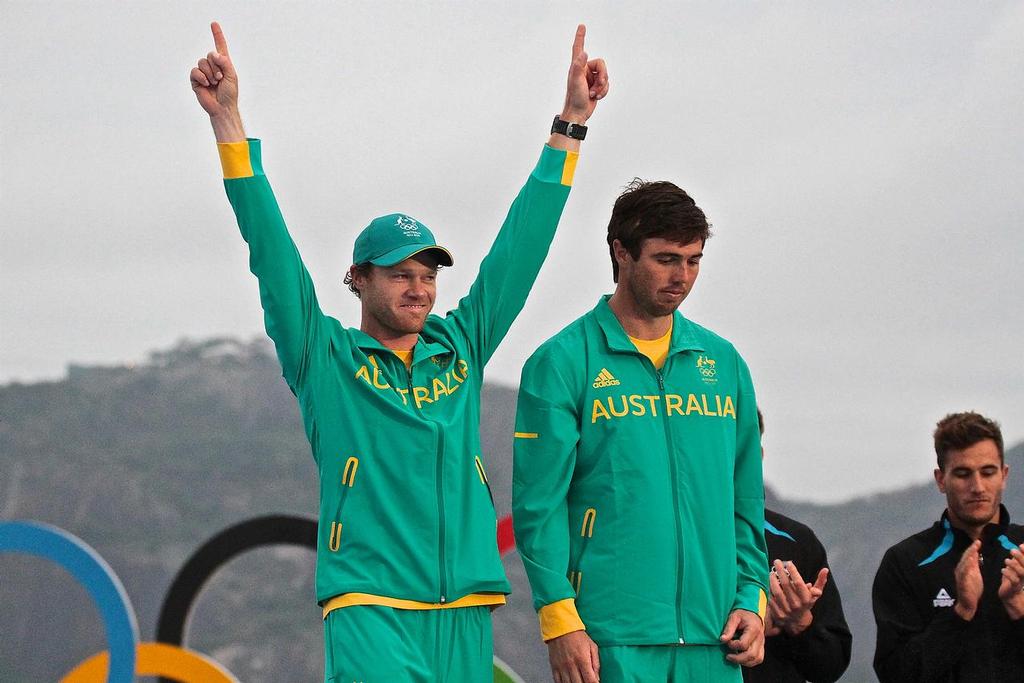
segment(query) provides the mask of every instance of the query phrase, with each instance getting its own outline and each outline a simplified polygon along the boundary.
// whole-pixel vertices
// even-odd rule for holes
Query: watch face
[[[585,138],[587,131],[587,127],[579,124],[569,124],[567,128],[567,135],[572,138],[582,140]]]

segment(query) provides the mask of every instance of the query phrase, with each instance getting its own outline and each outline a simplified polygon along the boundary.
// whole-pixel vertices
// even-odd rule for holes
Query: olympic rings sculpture
[[[106,634],[108,649],[85,660],[61,679],[61,683],[131,683],[135,676],[160,676],[162,681],[177,681],[181,683],[240,683],[233,675],[214,660],[184,647],[191,609],[204,585],[221,566],[243,552],[266,545],[287,544],[316,549],[317,521],[311,518],[281,515],[271,515],[250,519],[223,530],[204,543],[185,563],[174,579],[164,599],[157,622],[157,642],[140,643],[136,615],[125,589],[112,569],[93,548],[74,535],[60,528],[34,521],[0,521],[0,553],[11,552],[33,555],[60,565],[86,588],[99,610]],[[500,554],[504,556],[515,547],[510,515],[498,522],[497,539]],[[522,679],[504,662],[494,657],[494,683],[522,683]]]
[[[167,676],[182,683],[239,683],[237,679],[215,661],[195,652],[163,643],[154,642],[138,644],[135,674],[141,676]],[[59,683],[90,683],[101,680],[109,665],[109,655],[105,652],[101,652],[84,661],[64,677]]]

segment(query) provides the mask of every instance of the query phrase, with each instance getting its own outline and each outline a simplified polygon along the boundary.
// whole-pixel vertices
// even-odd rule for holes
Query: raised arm
[[[453,313],[453,320],[468,340],[476,363],[482,367],[489,359],[521,310],[546,256],[571,186],[578,156],[579,140],[555,133],[551,136],[536,166],[514,201],[470,290]],[[598,102],[608,91],[608,74],[602,59],[589,60],[584,50],[585,29],[581,24],[575,35],[563,109],[559,116],[564,120],[581,124],[588,121]]]
[[[604,60],[599,58],[590,60],[584,49],[586,26],[581,23],[577,28],[572,48],[564,106],[559,118],[570,123],[584,125],[594,112],[598,101],[607,95],[609,85],[607,69]],[[554,132],[547,144],[556,149],[578,152],[580,147],[580,141]]]
[[[213,22],[211,26],[215,49],[199,60],[197,66],[190,71],[191,86],[200,105],[209,116],[217,141],[222,143],[241,142],[245,141],[245,134],[238,108],[238,77],[228,52],[227,42],[219,23]]]
[[[322,336],[321,330],[324,317],[319,308],[311,279],[290,236],[271,188],[263,172],[260,141],[246,139],[238,107],[238,77],[228,53],[227,42],[219,23],[211,24],[215,49],[200,60],[190,73],[191,85],[200,105],[209,116],[217,141],[224,174],[225,189],[237,219],[242,236],[249,246],[251,271],[258,279],[266,331],[274,341],[285,379],[294,393],[300,394],[309,365],[315,361]]]

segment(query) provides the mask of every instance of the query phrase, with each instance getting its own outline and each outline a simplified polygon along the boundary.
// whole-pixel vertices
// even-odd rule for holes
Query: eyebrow
[[[387,269],[391,272],[396,273],[416,273],[415,269],[408,267],[391,266]],[[439,272],[439,268],[430,268],[425,274],[435,275]]]

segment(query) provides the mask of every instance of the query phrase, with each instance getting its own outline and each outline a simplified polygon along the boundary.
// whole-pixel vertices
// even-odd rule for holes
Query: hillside
[[[315,510],[316,475],[292,396],[280,378],[276,359],[263,341],[244,343],[223,339],[197,343],[183,342],[135,367],[71,367],[65,380],[27,385],[0,386],[0,518],[36,519],[65,528],[94,546],[117,572],[132,599],[143,641],[153,640],[158,609],[173,575],[200,544],[229,525],[270,512],[312,516]],[[241,681],[308,681],[322,678],[322,645],[312,587],[313,553],[300,548],[280,547],[252,551],[221,569],[199,599],[187,644],[222,661]],[[0,681],[52,681],[104,646],[96,614],[86,594],[62,571],[33,558],[0,554]],[[801,504],[769,497],[771,506],[812,526],[826,545],[855,636],[854,663],[844,681],[869,681],[874,632],[869,602],[870,582],[885,547],[930,523],[942,509],[942,498],[928,484],[833,506]],[[529,681],[547,680],[546,652],[536,636],[536,622],[519,558],[513,553],[505,563],[515,591],[508,606],[495,614],[496,652]],[[490,385],[485,391],[483,438],[499,515],[509,511],[513,389]],[[1024,510],[1024,487],[1013,484],[1006,501],[1011,510]],[[1024,445],[1007,454],[1013,467],[1022,460]]]

